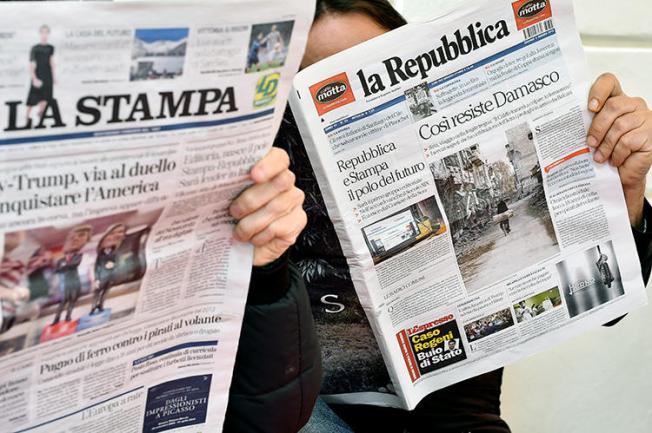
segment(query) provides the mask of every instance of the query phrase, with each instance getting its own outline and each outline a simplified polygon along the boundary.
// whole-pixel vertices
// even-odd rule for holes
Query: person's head
[[[64,252],[77,252],[81,250],[90,240],[92,235],[92,227],[85,225],[74,227],[69,233],[66,238],[64,245]]]
[[[274,23],[271,27],[271,32],[276,32],[277,30],[277,25],[275,24]]]
[[[316,11],[312,27],[309,34],[307,46],[301,66],[304,68],[316,62],[406,24],[405,20],[391,5],[388,0],[317,0]]]
[[[114,249],[118,248],[122,243],[126,235],[127,228],[126,225],[120,223],[111,226],[98,242],[98,251],[109,248]]]
[[[44,44],[47,43],[50,33],[50,29],[48,25],[42,25],[39,29],[40,42]]]
[[[264,37],[263,33],[261,32],[259,32],[257,36],[257,40],[260,41],[262,41]]]

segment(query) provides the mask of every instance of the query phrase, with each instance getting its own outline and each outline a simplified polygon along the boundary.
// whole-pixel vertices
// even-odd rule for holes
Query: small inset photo
[[[482,318],[466,324],[464,326],[465,333],[469,342],[476,341],[513,326],[514,322],[510,308],[505,308]]]
[[[261,71],[272,68],[282,67],[285,63],[287,56],[294,23],[294,21],[284,21],[280,22],[259,24],[253,25],[250,38],[245,73],[251,73]]]
[[[624,294],[619,267],[612,243],[610,241],[598,245],[583,252],[568,258],[557,264],[557,269],[562,287],[563,293],[570,316],[574,317],[608,302]]]
[[[453,315],[448,315],[426,323],[422,323],[410,328],[400,331],[396,336],[408,371],[413,382],[428,374],[435,372],[443,368],[463,361],[467,359],[467,355],[461,340],[461,332]]]
[[[165,431],[182,429],[186,427],[204,424],[207,418],[212,375],[202,375],[182,378],[159,384],[148,389],[142,432],[147,433],[156,433]],[[198,431],[197,428],[190,430]]]
[[[375,265],[391,257],[408,249],[418,243],[446,232],[446,227],[436,200],[434,196],[421,201],[365,227],[361,230]]]
[[[438,111],[434,101],[432,98],[427,81],[420,84],[405,91],[406,102],[411,113],[414,123],[430,116]]]
[[[136,29],[132,51],[132,62],[130,72],[130,81],[165,79],[170,79],[182,75],[185,60],[189,30],[185,28],[163,28],[159,29]]]
[[[561,295],[558,287],[554,287],[546,291],[542,292],[516,303],[513,305],[517,321],[519,323],[530,320],[545,313],[553,310],[562,305]]]

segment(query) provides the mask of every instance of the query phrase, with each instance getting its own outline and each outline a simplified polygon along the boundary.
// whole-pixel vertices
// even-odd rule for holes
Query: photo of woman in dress
[[[115,278],[117,262],[117,251],[122,244],[126,236],[127,228],[125,224],[119,223],[110,227],[98,243],[97,250],[97,256],[95,264],[95,285],[94,298],[90,315],[104,312],[104,300],[110,288],[115,284],[116,278]]]
[[[54,65],[54,47],[48,41],[50,34],[50,28],[46,25],[42,25],[39,30],[40,38],[40,42],[32,47],[30,53],[30,60],[29,67],[31,83],[29,92],[26,103],[27,107],[27,118],[31,120],[32,111],[33,107],[38,105],[38,114],[41,118],[47,106],[47,105],[53,98],[53,86],[55,82]]]

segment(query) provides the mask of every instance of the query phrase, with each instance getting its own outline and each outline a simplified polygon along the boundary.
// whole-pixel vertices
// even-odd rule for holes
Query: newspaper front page
[[[296,75],[290,101],[351,271],[356,290],[375,335],[398,397],[368,392],[366,402],[412,408],[430,392],[497,368],[615,318],[647,302],[618,175],[614,168],[595,165],[585,142],[590,117],[586,109],[589,80],[570,0],[469,1],[466,7],[429,23],[411,24],[317,63]],[[337,401],[347,402],[347,395],[339,395]]]
[[[4,238],[0,287],[0,432],[104,432],[221,431],[243,316],[252,263],[252,246],[232,240],[233,224],[227,209],[232,199],[248,185],[249,168],[270,149],[283,112],[293,76],[299,66],[315,5],[301,1],[222,0],[210,2],[126,3],[95,2],[13,3],[0,4],[0,232]]]

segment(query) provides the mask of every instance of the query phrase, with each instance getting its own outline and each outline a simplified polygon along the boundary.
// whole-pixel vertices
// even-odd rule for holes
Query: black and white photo
[[[504,139],[472,145],[431,164],[431,168],[445,213],[449,223],[458,262],[467,292],[473,292],[496,282],[513,273],[553,256],[559,252],[558,244],[546,200],[539,163],[530,131],[526,123],[505,131]]]
[[[406,102],[414,122],[427,118],[438,111],[434,102],[427,81],[420,84],[405,91]]]
[[[557,269],[570,317],[574,317],[606,303],[623,295],[624,291],[617,259],[611,241],[602,243],[570,257],[557,264]]]

